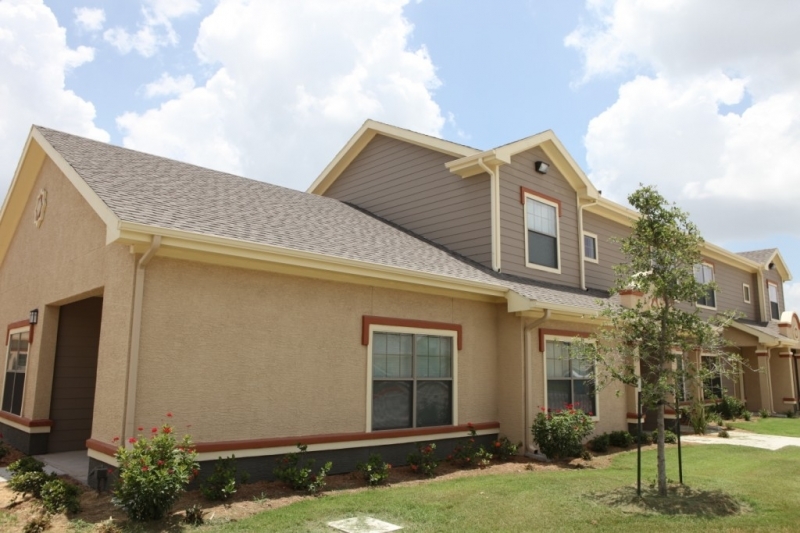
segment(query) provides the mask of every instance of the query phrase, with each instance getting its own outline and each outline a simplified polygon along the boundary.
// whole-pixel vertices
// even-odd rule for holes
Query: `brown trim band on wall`
[[[792,397],[784,397],[783,400],[785,402],[792,402],[792,403],[796,401],[796,399]]]
[[[525,193],[529,194],[533,196],[536,196],[549,201],[557,204],[558,208],[558,216],[561,217],[562,215],[562,205],[560,200],[556,198],[550,196],[533,190],[525,187],[520,186],[520,200],[521,204],[525,205]]]
[[[570,337],[577,337],[586,338],[590,336],[590,333],[582,332],[578,332],[566,330],[552,329],[547,329],[539,328],[539,352],[544,353],[545,349],[544,336],[548,335]]]
[[[638,290],[632,289],[625,289],[618,292],[619,296],[630,295],[634,295],[639,297],[643,297],[644,293]]]
[[[432,427],[377,431],[366,433],[342,433],[244,440],[204,442],[196,443],[195,448],[198,453],[204,453],[250,449],[275,448],[295,445],[299,443],[307,445],[376,440],[392,438],[425,436],[438,434],[461,433],[467,433],[470,426],[466,424],[455,426],[436,426]],[[89,438],[86,442],[86,448],[112,456],[116,453],[117,449],[114,445]],[[484,422],[470,425],[474,430],[499,429],[500,422]]]
[[[759,357],[767,357],[769,356],[769,352],[763,351],[765,352],[756,351],[755,354]]]
[[[783,352],[779,353],[779,355],[780,358],[790,358],[792,357],[792,353],[790,352]]]
[[[408,319],[363,315],[362,320],[362,345],[367,346],[369,343],[369,329],[371,325],[393,326],[426,329],[434,329],[452,331],[456,332],[457,336],[457,347],[460,351],[463,347],[463,330],[460,324],[447,323]]]
[[[4,419],[27,427],[49,427],[53,425],[52,420],[46,419],[31,419],[12,414],[4,411],[0,411],[0,420]]]

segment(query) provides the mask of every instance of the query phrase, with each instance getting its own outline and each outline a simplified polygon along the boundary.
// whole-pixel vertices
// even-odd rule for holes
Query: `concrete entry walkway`
[[[50,468],[45,469],[55,471],[59,475],[65,474],[86,485],[88,481],[89,458],[86,450],[73,451],[55,453],[33,456],[37,459],[43,462]]]
[[[800,447],[800,438],[782,436],[758,434],[737,429],[728,431],[730,438],[721,438],[715,433],[710,433],[703,436],[699,435],[681,435],[681,441],[685,443],[700,444],[722,444],[746,446],[772,450],[777,450],[787,446],[796,446]]]

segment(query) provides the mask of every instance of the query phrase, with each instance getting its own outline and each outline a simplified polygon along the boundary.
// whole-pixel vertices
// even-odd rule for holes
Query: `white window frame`
[[[696,307],[703,309],[712,310],[717,310],[717,302],[718,296],[716,290],[713,290],[715,306],[708,306],[695,302]],[[712,282],[715,282],[716,278],[715,265],[707,261],[703,261],[698,264],[702,266],[707,266],[711,268],[712,274]]]
[[[772,281],[768,280],[767,283],[767,287],[768,307],[771,321],[779,321],[779,317],[772,317],[772,305],[773,301],[771,298],[771,287],[775,287],[775,295],[776,299],[775,302],[778,307],[778,313],[780,316],[780,296],[778,288],[778,284]]]
[[[7,335],[7,342],[5,352],[6,356],[3,361],[4,364],[2,368],[2,382],[0,382],[0,404],[5,393],[5,386],[6,376],[10,354],[11,337],[16,334],[28,332],[29,336],[28,343],[28,353],[25,368],[25,377],[22,394],[22,401],[19,414],[13,413],[9,411],[1,411],[6,413],[13,414],[17,416],[23,416],[25,405],[25,400],[28,383],[28,373],[30,358],[30,347],[31,343],[30,334],[30,325],[9,329]]]
[[[743,290],[743,299],[744,303],[751,303],[752,299],[751,298],[751,289],[749,284],[745,283],[742,284]]]
[[[399,333],[451,337],[452,361],[451,365],[452,377],[452,420],[451,425],[458,426],[458,331],[409,327],[405,326],[391,326],[375,324],[369,324],[369,343],[367,347],[367,362],[366,427],[366,432],[373,432],[372,425],[373,367],[373,343],[374,333]],[[396,431],[391,429],[387,430],[373,430],[377,432],[386,431]],[[419,429],[417,428],[405,428],[409,429]]]
[[[585,243],[582,243],[583,250],[584,256],[584,260],[590,262],[595,263],[599,263],[599,251],[598,246],[599,240],[597,235],[588,231],[584,231],[582,236],[592,238],[594,241],[595,258],[591,258],[586,255]]]
[[[562,263],[561,258],[560,218],[560,205],[556,202],[544,198],[526,190],[523,192],[525,201],[523,205],[524,243],[525,263],[526,267],[534,269],[557,274],[561,274],[561,267]],[[528,226],[527,205],[528,198],[554,208],[556,213],[555,221],[556,223],[556,247],[558,268],[554,268],[529,262]]]
[[[547,383],[548,379],[547,374],[547,340],[552,341],[565,342],[569,344],[575,344],[575,337],[551,335],[544,335],[544,350],[541,354],[542,358],[544,390],[544,405],[545,409],[549,409],[548,400],[548,394]],[[600,401],[599,392],[595,390],[595,409],[592,417],[590,417],[593,422],[598,422],[600,418],[599,414],[600,408]],[[591,344],[595,344],[594,340],[583,339],[583,342]],[[596,363],[594,363],[595,368],[596,370]]]

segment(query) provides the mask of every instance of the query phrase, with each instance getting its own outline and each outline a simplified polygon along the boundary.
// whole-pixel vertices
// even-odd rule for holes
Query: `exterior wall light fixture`
[[[535,171],[538,173],[542,174],[546,174],[548,169],[550,165],[548,163],[541,161],[536,161],[534,165]]]
[[[38,323],[38,319],[39,313],[38,309],[35,309],[30,311],[29,322],[31,324],[36,324]]]

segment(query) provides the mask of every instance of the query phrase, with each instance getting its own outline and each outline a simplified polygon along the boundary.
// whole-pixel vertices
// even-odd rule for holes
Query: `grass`
[[[758,434],[775,435],[794,437],[800,437],[800,418],[781,418],[771,417],[769,418],[755,418],[749,422],[733,422],[732,425],[736,428],[751,431]]]
[[[633,513],[620,506],[607,503],[626,491],[630,495],[636,472],[636,453],[624,453],[615,458],[610,468],[595,470],[554,470],[467,477],[418,485],[390,487],[345,494],[330,494],[260,514],[238,522],[201,528],[210,531],[233,532],[258,531],[307,532],[330,531],[325,522],[356,516],[371,516],[404,526],[406,530],[416,532],[579,531],[796,531],[800,516],[797,494],[800,489],[800,478],[789,473],[800,471],[800,454],[795,447],[772,451],[741,447],[704,445],[684,448],[684,477],[696,494],[717,495],[722,491],[744,505],[750,511],[734,516],[718,517],[702,510],[679,515]],[[655,479],[655,451],[643,453],[643,485]],[[677,479],[677,451],[673,446],[668,451],[669,477]]]

